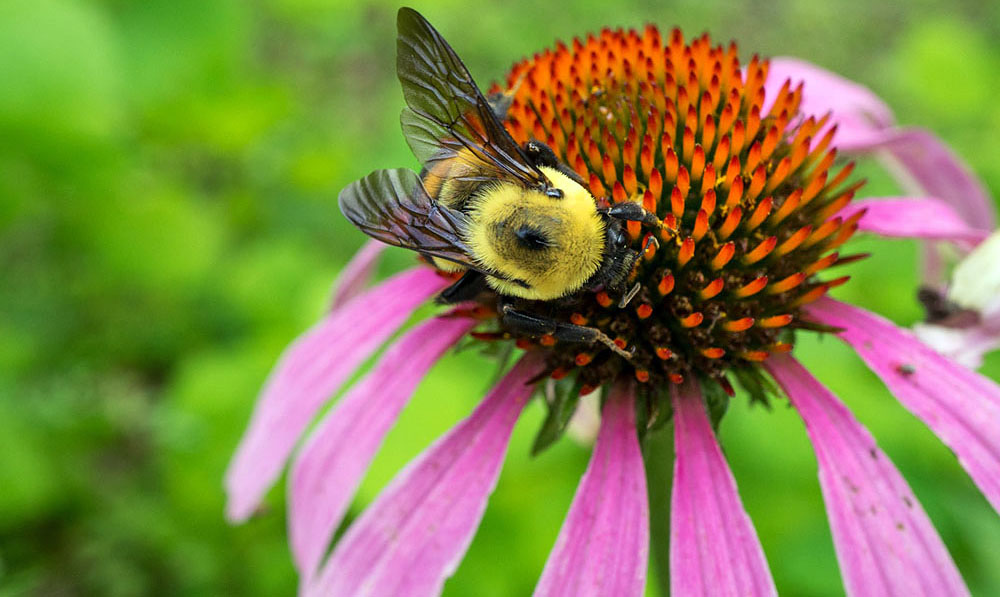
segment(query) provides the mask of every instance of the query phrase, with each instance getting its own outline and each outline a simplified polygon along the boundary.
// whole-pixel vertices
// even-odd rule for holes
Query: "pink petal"
[[[775,354],[766,361],[767,368],[783,388],[804,421],[818,460],[820,481],[842,574],[849,595],[919,595],[937,596],[968,595],[968,591],[947,551],[928,518],[905,481],[865,428],[860,425],[844,405],[793,358]]]
[[[871,149],[883,149],[899,167],[900,173],[915,193],[936,197],[949,203],[970,227],[991,231],[996,225],[996,207],[982,183],[971,171],[967,164],[936,136],[924,129],[906,128],[887,132],[882,140],[876,140]]]
[[[334,284],[330,302],[330,309],[334,310],[344,305],[351,299],[363,292],[370,282],[379,258],[381,254],[387,245],[373,239],[367,241],[354,255],[341,272]]]
[[[728,596],[747,595],[760,596],[777,594],[766,560],[752,523],[742,505],[733,476],[722,454],[704,409],[701,393],[696,383],[689,382],[680,388],[671,390],[673,397],[676,453],[671,510],[670,566],[671,594],[688,596],[711,595]]]
[[[397,275],[352,301],[342,309],[332,312],[287,348],[270,375],[256,406],[249,425],[226,474],[226,487],[228,495],[227,516],[232,521],[242,521],[252,514],[267,491],[277,478],[296,442],[321,406],[361,364],[403,324],[416,307],[447,285],[447,281],[428,268],[421,267]]]
[[[648,506],[644,465],[637,438],[634,408],[634,391],[630,384],[620,384],[615,387],[605,405],[600,430],[589,465],[581,480],[569,512],[534,593],[539,596],[609,595],[626,597],[642,595],[646,578],[649,533],[648,524]]]
[[[894,119],[890,108],[868,88],[807,62],[794,58],[781,57],[771,59],[765,86],[766,97],[771,103],[786,80],[790,80],[793,90],[800,82],[804,83],[800,112],[807,116],[821,117],[830,112],[831,120],[827,127],[837,125],[837,131],[834,144],[839,149],[850,150],[858,148],[868,148],[882,139],[882,130],[892,126]],[[763,113],[770,109],[770,104],[766,102]]]
[[[419,596],[439,594],[444,582],[454,571],[469,545],[485,509],[487,498],[495,486],[513,427],[533,388],[525,383],[542,368],[532,354],[523,360],[498,384],[469,417],[435,442],[400,473],[351,527],[338,544],[315,582],[305,588],[306,595],[333,596],[362,594]]]
[[[767,101],[764,107],[765,114],[777,92],[786,80],[791,80],[793,87],[800,82],[804,83],[800,112],[818,117],[831,113],[831,121],[827,126],[838,126],[833,145],[842,150],[860,152],[881,150],[895,162],[900,177],[911,183],[908,190],[914,194],[936,197],[952,205],[970,226],[989,230],[996,225],[996,209],[986,190],[961,158],[929,131],[913,128],[895,128],[891,109],[869,89],[810,63],[796,59],[782,57],[771,60],[765,87]]]
[[[975,244],[981,242],[989,234],[984,230],[970,227],[949,204],[937,199],[927,197],[917,198],[876,198],[854,201],[836,215],[846,219],[860,211],[865,212],[859,221],[859,230],[870,232],[888,237],[917,238],[932,240],[964,241]]]
[[[996,510],[1000,513],[1000,386],[987,378],[940,355],[922,343],[909,332],[901,329],[885,319],[859,308],[825,297],[807,307],[809,314],[820,322],[845,330],[837,335],[850,345],[905,407],[923,421],[957,456],[959,461]]]
[[[289,500],[289,526],[290,542],[296,564],[307,581],[317,571],[322,558],[367,468],[385,436],[431,366],[475,324],[473,320],[462,318],[434,318],[411,330],[389,349],[371,372],[345,395],[312,434],[293,464]]]

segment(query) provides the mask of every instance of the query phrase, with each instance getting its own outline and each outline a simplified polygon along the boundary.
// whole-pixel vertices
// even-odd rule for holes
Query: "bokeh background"
[[[322,314],[331,282],[362,239],[340,216],[335,199],[341,186],[377,167],[414,165],[397,126],[402,100],[394,74],[395,3],[336,0],[8,0],[0,3],[0,595],[277,595],[293,593],[296,581],[285,540],[283,486],[271,493],[265,512],[235,529],[224,522],[221,476],[268,370],[284,346]],[[744,54],[798,55],[864,83],[886,98],[902,123],[927,126],[951,143],[1000,195],[1000,3],[987,0],[887,2],[756,1],[580,2],[564,4],[516,0],[472,4],[455,0],[417,5],[450,40],[484,86],[524,54],[606,25],[641,26],[647,22],[739,41]],[[781,590],[787,595],[838,595],[842,591],[816,477],[816,464],[799,419],[782,403],[767,411],[738,399],[721,427],[724,445]],[[838,342],[803,340],[800,355],[850,405],[907,477],[940,531],[974,593],[1000,596],[1000,521],[944,447]],[[588,449],[566,440],[534,460],[528,450],[544,409],[535,402],[517,427],[505,468],[478,535],[446,595],[527,595],[536,581],[588,458]],[[405,412],[368,475],[352,512],[356,514],[401,465],[471,409],[488,384],[493,366],[472,350],[442,361]],[[850,269],[856,279],[839,293],[907,325],[917,320],[915,243],[859,240],[854,245],[877,256]],[[890,179],[866,162],[872,196],[897,193]],[[379,272],[383,276],[411,264],[412,254],[393,249]],[[1000,361],[994,354],[983,370],[1000,378]]]

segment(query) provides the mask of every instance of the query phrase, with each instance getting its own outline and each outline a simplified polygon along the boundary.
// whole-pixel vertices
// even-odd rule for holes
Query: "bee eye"
[[[515,237],[520,245],[524,248],[535,251],[544,249],[550,247],[551,244],[544,234],[537,229],[529,226],[523,226],[515,231]]]
[[[563,198],[564,194],[562,190],[558,188],[550,187],[545,190],[545,195],[551,198],[558,199]]]

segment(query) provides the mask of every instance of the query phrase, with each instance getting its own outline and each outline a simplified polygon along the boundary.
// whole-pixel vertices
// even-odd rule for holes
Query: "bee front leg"
[[[641,222],[642,224],[654,227],[662,227],[662,221],[654,214],[644,209],[640,204],[629,201],[618,203],[607,209],[608,216],[620,220]]]
[[[512,305],[502,305],[502,321],[505,327],[514,332],[532,336],[550,335],[558,340],[567,342],[593,344],[599,342],[626,359],[632,359],[632,353],[621,348],[610,338],[600,330],[596,328],[576,325],[562,322],[517,310]]]

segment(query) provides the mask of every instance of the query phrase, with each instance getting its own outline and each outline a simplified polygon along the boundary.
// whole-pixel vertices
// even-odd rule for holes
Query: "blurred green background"
[[[221,477],[266,373],[284,346],[322,313],[332,279],[363,239],[342,220],[335,202],[339,188],[374,168],[414,164],[397,127],[401,99],[394,73],[395,4],[318,0],[156,0],[134,1],[7,0],[0,3],[0,595],[291,595],[296,581],[285,540],[283,487],[272,492],[267,513],[238,528],[223,522]],[[602,26],[656,24],[740,41],[742,52],[804,57],[869,85],[890,103],[902,123],[928,126],[953,145],[1000,195],[1000,2],[817,3],[810,0],[544,3],[510,0],[503,3],[423,2],[417,6],[450,40],[484,86],[522,55]],[[812,456],[801,422],[784,404],[769,412],[737,400],[722,427],[723,442],[783,595],[842,594]],[[853,408],[906,476],[936,524],[975,595],[1000,595],[1000,521],[946,449],[892,398],[839,342],[808,339],[798,354]],[[474,544],[446,591],[449,595],[527,595],[535,584],[590,451],[566,440],[535,460],[527,452],[544,410],[536,402],[517,427],[504,472]],[[470,410],[485,389],[491,365],[472,351],[448,357],[431,375],[388,439],[360,492],[354,513],[412,456]],[[916,244],[859,239],[855,244],[877,256],[852,268],[856,280],[839,294],[909,325],[922,315],[914,300]],[[898,191],[874,165],[865,165],[869,195],[888,195]],[[412,254],[390,250],[381,275],[410,265]],[[984,371],[1000,378],[1000,358],[992,357]]]

